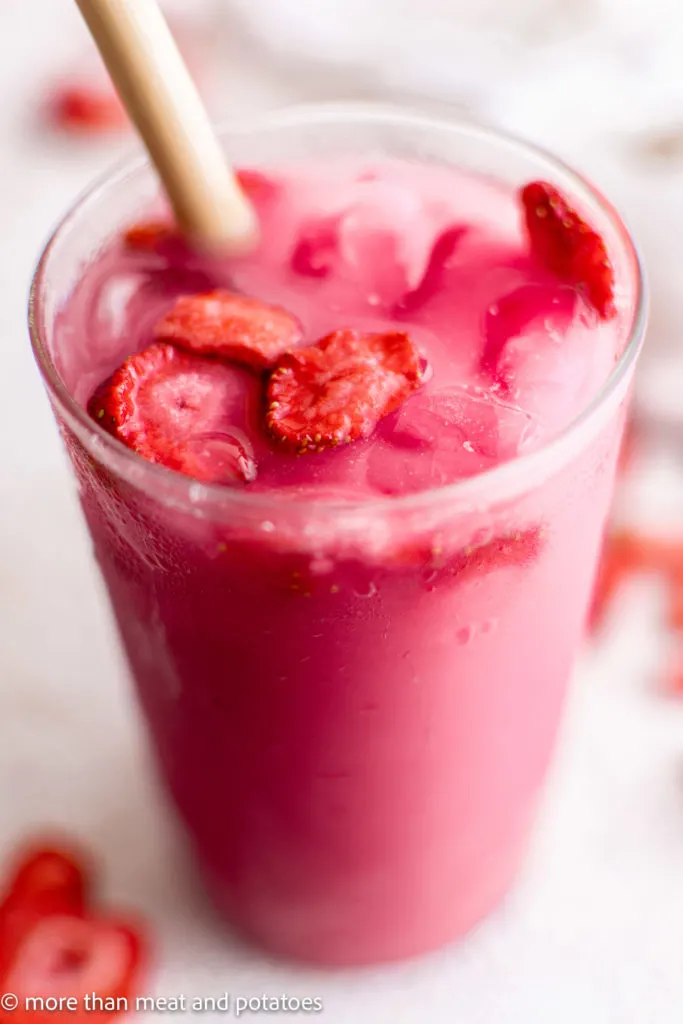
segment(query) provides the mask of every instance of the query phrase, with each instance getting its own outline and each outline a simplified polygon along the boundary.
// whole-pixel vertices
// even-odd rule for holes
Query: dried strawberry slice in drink
[[[469,579],[481,577],[495,571],[527,568],[535,563],[546,544],[546,531],[540,524],[501,534],[489,540],[471,544],[453,553],[444,553],[438,537],[430,543],[403,548],[395,561],[396,567],[408,569],[421,566],[424,585],[429,592],[445,585],[464,582]]]
[[[379,421],[402,404],[421,382],[421,362],[419,354],[409,336],[400,332],[370,334],[349,330],[340,330],[325,337],[315,345],[286,354],[282,357],[271,375],[267,390],[267,427],[275,439],[294,451],[318,451],[370,435]]]
[[[219,483],[245,483],[255,478],[256,468],[252,447],[243,429],[250,390],[254,383],[244,371],[182,352],[171,344],[157,343],[129,358],[97,390],[88,403],[89,414],[106,430],[124,444],[148,460],[186,474],[204,482]]]
[[[606,320],[617,314],[614,302],[614,274],[603,239],[579,215],[556,188],[546,182],[536,181],[525,186],[520,193],[532,253],[542,265],[582,291],[601,317]]]
[[[262,172],[249,168],[242,168],[235,172],[236,179],[243,190],[251,200],[257,204],[266,204],[277,198],[281,191],[281,186]]]
[[[182,237],[177,228],[167,221],[152,219],[132,224],[124,233],[124,241],[131,250],[156,252],[167,243],[182,241]],[[260,172],[248,169],[236,171],[236,178],[245,192],[254,203],[258,205],[269,203],[280,193],[280,186]]]
[[[170,223],[159,220],[149,220],[132,224],[124,233],[124,242],[127,248],[134,251],[149,252],[157,252],[168,243],[178,241],[180,237],[176,228]]]
[[[180,296],[168,312],[155,326],[154,333],[158,340],[172,343],[197,354],[215,356],[259,369],[271,367],[282,354],[297,346],[303,338],[301,325],[296,317],[281,307],[268,305],[258,300],[224,290],[216,290],[205,294]]]
[[[536,560],[543,546],[543,530],[539,527],[531,527],[526,529],[499,536],[483,544],[464,548],[445,568],[447,575],[460,581],[465,577],[484,575],[503,568],[519,568],[528,566]]]

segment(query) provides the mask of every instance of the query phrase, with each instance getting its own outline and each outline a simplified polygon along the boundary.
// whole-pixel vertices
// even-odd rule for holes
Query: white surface
[[[621,636],[611,635],[578,676],[534,851],[520,885],[501,911],[465,943],[419,962],[389,969],[335,974],[302,971],[268,963],[228,940],[193,884],[181,842],[150,774],[136,713],[58,439],[29,350],[24,313],[29,274],[48,229],[77,190],[115,155],[110,146],[62,144],[32,135],[26,123],[30,99],[47,67],[77,30],[77,17],[65,0],[4,4],[0,12],[0,317],[3,387],[0,417],[0,853],[6,852],[36,824],[54,822],[74,829],[105,858],[107,895],[148,914],[162,942],[156,992],[167,995],[280,994],[322,996],[329,1024],[423,1024],[680,1024],[683,986],[683,707],[656,695],[651,681],[657,670],[654,593],[627,593]],[[235,42],[226,96],[242,106],[284,102],[296,92],[291,75],[264,77],[243,40]],[[668,223],[667,195],[661,190],[632,205]],[[666,471],[654,481],[662,508],[677,502]],[[661,263],[661,278],[675,270]],[[636,176],[628,184],[635,198]]]

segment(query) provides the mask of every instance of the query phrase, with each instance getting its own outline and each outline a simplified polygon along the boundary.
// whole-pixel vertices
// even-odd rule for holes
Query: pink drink
[[[144,208],[122,181],[97,235],[110,241],[82,268],[84,250],[48,255],[35,295],[37,356],[46,363],[45,333],[57,367],[45,370],[78,480],[82,502],[165,780],[190,834],[215,901],[243,932],[277,953],[322,963],[364,963],[413,955],[462,935],[499,902],[520,866],[557,731],[565,690],[580,639],[600,535],[610,496],[630,370],[612,373],[628,345],[630,367],[637,347],[637,269],[630,243],[615,217],[575,178],[522,147],[478,132],[405,121],[398,125],[416,151],[419,131],[438,136],[447,163],[420,163],[383,156],[286,163],[267,172],[273,186],[257,194],[263,240],[258,252],[237,262],[210,264],[171,245],[160,253],[130,252],[113,230]],[[283,306],[301,320],[307,345],[338,328],[409,332],[425,361],[424,383],[366,439],[332,450],[297,456],[278,450],[263,431],[262,380],[248,369],[229,367],[204,396],[225,410],[224,429],[196,440],[204,460],[219,462],[237,437],[257,463],[258,475],[247,483],[207,486],[140,459],[94,428],[82,411],[94,389],[126,356],[150,344],[152,328],[177,296],[225,287]],[[583,296],[530,257],[513,186],[542,175],[559,181],[606,239],[616,278],[617,317],[602,321]],[[342,153],[350,146],[347,136],[320,113],[314,128]],[[482,166],[480,176],[447,165],[460,159],[456,141],[467,163]],[[516,170],[495,180],[504,145]],[[99,197],[78,216],[103,218],[105,198]],[[611,377],[611,385],[589,414],[569,429]]]

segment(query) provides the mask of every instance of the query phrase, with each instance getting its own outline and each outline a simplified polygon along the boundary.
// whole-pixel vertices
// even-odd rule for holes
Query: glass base
[[[497,908],[514,884],[525,859],[530,833],[528,817],[500,838],[494,850],[474,856],[459,866],[449,884],[431,899],[417,906],[398,891],[392,904],[383,908],[347,901],[323,918],[314,908],[302,906],[298,913],[284,892],[282,903],[258,906],[245,903],[242,893],[237,893],[203,863],[200,868],[210,900],[243,940],[278,958],[318,967],[358,967],[384,964],[419,957],[460,940]]]

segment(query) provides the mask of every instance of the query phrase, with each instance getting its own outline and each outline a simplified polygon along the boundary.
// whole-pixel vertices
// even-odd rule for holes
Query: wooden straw
[[[257,226],[254,212],[227,163],[204,106],[156,0],[76,0],[78,5],[124,104],[142,139],[157,170],[172,205],[178,225],[192,240],[206,248],[221,248],[230,252],[242,251],[255,241]]]

